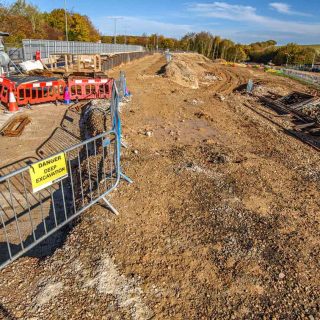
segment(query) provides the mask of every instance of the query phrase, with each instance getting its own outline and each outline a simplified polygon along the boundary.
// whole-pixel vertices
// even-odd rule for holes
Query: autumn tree
[[[311,64],[313,60],[317,61],[316,51],[312,47],[302,46],[292,43],[285,46],[278,46],[275,40],[270,40],[252,43],[248,45],[236,44],[232,41],[228,39],[223,39],[219,36],[206,31],[188,33],[180,39],[154,34],[148,35],[143,33],[141,36],[133,35],[117,35],[117,43],[124,44],[124,43],[143,46],[149,50],[155,50],[157,46],[161,49],[192,51],[198,52],[211,59],[223,58],[229,61],[251,61],[259,63],[268,63],[271,61],[277,64]],[[74,12],[66,12],[61,8],[55,9],[50,12],[41,12],[39,8],[29,3],[25,0],[17,0],[11,5],[6,5],[0,0],[0,30],[11,33],[9,37],[5,39],[7,43],[18,45],[24,38],[39,39],[65,40],[65,14],[67,14],[68,26],[68,39],[71,41],[96,41],[100,40],[104,43],[114,43],[114,35],[101,35],[87,16]]]
[[[84,15],[81,15],[77,13],[75,13],[71,15],[71,16],[69,28],[69,40],[74,41],[91,41],[95,42],[101,39],[99,33],[95,28],[88,17]]]
[[[58,37],[57,40],[65,40],[65,10],[63,9],[54,9],[49,13],[45,13],[44,16],[45,20],[47,24],[51,29],[53,31],[57,34]],[[71,17],[69,13],[67,13],[67,18],[69,22],[71,18]],[[50,33],[48,36],[49,39],[54,39],[51,35]]]
[[[12,43],[20,42],[24,38],[34,38],[37,34],[43,35],[43,21],[42,14],[36,6],[31,5],[27,3],[23,0],[18,0],[10,6],[5,6],[2,2],[0,5],[0,25],[1,31],[5,31],[10,33],[10,36],[5,41]]]

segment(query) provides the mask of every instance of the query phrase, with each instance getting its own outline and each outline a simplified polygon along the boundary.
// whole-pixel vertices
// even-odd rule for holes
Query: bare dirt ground
[[[22,112],[31,118],[31,122],[25,129],[20,137],[0,137],[0,141],[1,145],[0,152],[1,166],[11,163],[22,158],[37,157],[36,150],[52,133],[56,127],[58,127],[67,109],[67,107],[63,105],[56,106],[54,103],[42,104],[44,105],[33,106],[31,110],[26,110]]]
[[[284,133],[282,127],[290,127],[288,120],[261,106],[257,99],[233,91],[250,78],[263,84],[256,88],[257,93],[270,90],[282,95],[294,90],[310,92],[309,88],[293,81],[249,69],[228,67],[214,63],[198,55],[181,55],[174,56],[173,63],[165,67],[165,59],[159,55],[150,56],[124,66],[133,99],[122,111],[124,137],[129,146],[123,156],[123,169],[134,181],[133,185],[122,184],[112,196],[111,201],[121,213],[117,218],[101,206],[96,206],[84,214],[70,233],[62,247],[45,259],[23,257],[0,273],[0,318],[7,319],[306,319],[312,320],[320,317],[319,237],[320,177],[319,153],[300,141]],[[111,75],[118,75],[117,69]]]

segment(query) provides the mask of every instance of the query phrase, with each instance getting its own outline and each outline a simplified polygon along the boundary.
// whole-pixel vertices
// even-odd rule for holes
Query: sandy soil
[[[23,113],[29,116],[32,122],[27,126],[20,137],[8,137],[0,136],[0,142],[1,146],[0,151],[1,166],[11,163],[22,158],[37,157],[36,150],[53,132],[60,124],[67,109],[65,105],[57,105],[49,103],[47,104],[33,106],[31,110],[24,110]]]
[[[307,87],[293,81],[253,70],[229,67],[213,63],[197,55],[176,55],[173,61],[179,62],[166,67],[163,56],[155,55],[131,63],[123,67],[127,74],[128,84],[133,96],[132,102],[122,109],[124,137],[129,147],[123,154],[123,169],[135,182],[130,186],[124,182],[112,196],[111,201],[121,213],[117,218],[101,206],[96,206],[84,214],[70,233],[62,247],[45,259],[24,257],[1,271],[0,316],[4,319],[311,319],[320,318],[319,235],[319,204],[320,170],[319,154],[307,145],[284,133],[282,127],[290,127],[289,121],[262,107],[256,99],[242,95],[233,90],[250,79],[264,82],[259,90],[273,90],[278,94],[285,94],[293,90],[310,91]]]

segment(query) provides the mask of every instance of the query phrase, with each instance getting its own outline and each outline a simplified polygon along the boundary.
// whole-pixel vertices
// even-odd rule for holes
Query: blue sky
[[[156,1],[148,0],[137,1],[131,0],[114,1],[104,0],[67,0],[68,9],[88,15],[99,30],[104,34],[113,34],[113,22],[109,17],[121,17],[118,21],[118,33],[122,34],[126,32],[130,34],[140,35],[144,32],[148,34],[157,33],[179,38],[188,32],[208,31],[237,42],[247,43],[272,39],[276,40],[280,45],[289,42],[295,42],[303,44],[320,44],[320,0],[296,0],[284,1],[272,0],[268,1],[262,0],[231,0],[211,1],[165,0]],[[32,0],[31,3],[35,4],[42,10],[49,11],[58,7],[63,7],[64,0]],[[6,1],[10,4],[13,0]]]

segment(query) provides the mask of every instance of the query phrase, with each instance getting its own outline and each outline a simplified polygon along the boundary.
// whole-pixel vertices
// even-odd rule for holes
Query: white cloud
[[[289,14],[291,13],[291,9],[289,5],[285,3],[277,2],[273,2],[275,3],[270,3],[270,7],[276,10],[281,13]]]
[[[204,16],[222,18],[231,20],[235,20],[242,21],[246,16],[246,19],[254,20],[256,8],[250,6],[236,5],[232,5],[225,2],[214,2],[212,3],[199,3],[193,4],[189,6],[189,10]]]
[[[202,17],[226,19],[228,20],[244,22],[251,25],[260,26],[267,30],[279,32],[288,32],[299,35],[312,35],[320,38],[320,23],[308,23],[282,20],[268,17],[257,14],[256,10],[253,6],[236,5],[223,2],[214,2],[212,3],[197,3],[189,6],[188,10]]]
[[[269,4],[272,9],[274,9],[280,13],[291,15],[296,15],[307,16],[311,16],[308,14],[292,10],[290,5],[286,4],[287,3],[277,2],[273,2]]]

